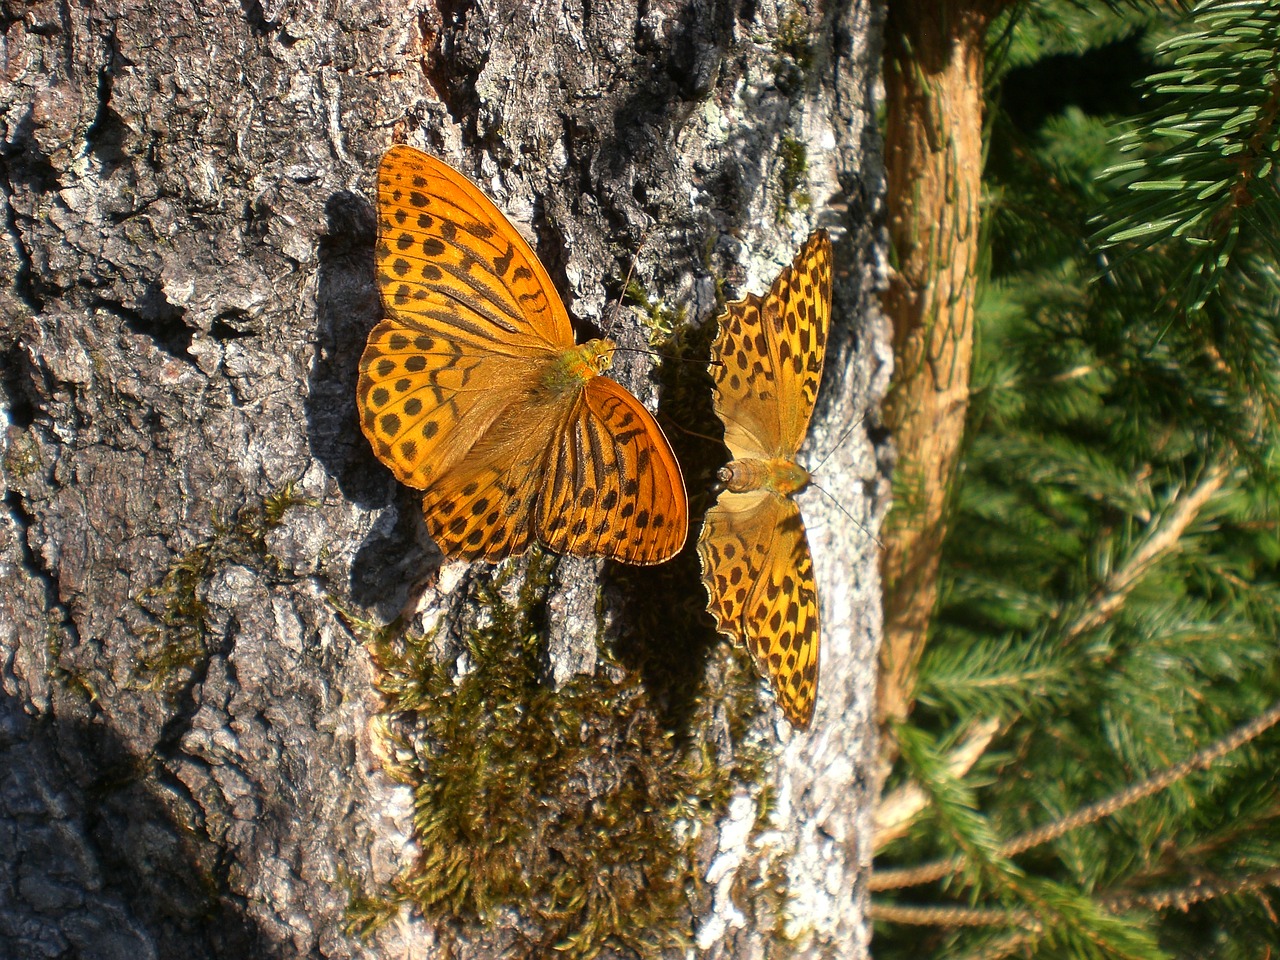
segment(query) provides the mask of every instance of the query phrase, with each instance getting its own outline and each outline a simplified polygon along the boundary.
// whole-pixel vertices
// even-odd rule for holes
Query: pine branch
[[[1280,8],[1267,0],[1206,0],[1192,12],[1193,29],[1163,43],[1160,51],[1174,59],[1171,68],[1148,79],[1148,96],[1159,99],[1157,107],[1124,139],[1123,151],[1149,151],[1153,143],[1169,146],[1108,170],[1111,177],[1130,177],[1128,198],[1116,206],[1111,223],[1094,239],[1099,248],[1140,250],[1155,245],[1177,243],[1185,262],[1183,294],[1174,298],[1189,312],[1200,309],[1221,282],[1236,252],[1251,241],[1274,247],[1277,233],[1271,220],[1278,202],[1273,167],[1278,158],[1275,134],[1280,115]]]
[[[970,956],[988,957],[1007,956],[1015,949],[1045,931],[1047,924],[1030,909],[988,909],[948,906],[903,905],[872,902],[867,909],[867,917],[871,920],[910,926],[924,926],[942,929],[1019,927],[1019,933],[987,943],[979,952]],[[1119,896],[1103,896],[1100,901],[1104,909],[1116,914],[1135,909],[1162,911],[1173,909],[1185,911],[1197,903],[1254,892],[1280,885],[1280,870],[1272,870],[1249,876],[1214,883],[1200,880],[1184,887]]]
[[[1180,499],[1172,512],[1164,517],[1156,528],[1149,532],[1142,546],[1093,593],[1089,609],[1063,631],[1064,640],[1072,640],[1108,621],[1132,590],[1159,561],[1179,548],[1182,536],[1212,497],[1221,489],[1231,472],[1227,466],[1219,464],[1210,468],[1206,475],[1190,493]]]
[[[1148,933],[1134,928],[1127,920],[1102,907],[1094,900],[1064,886],[1027,880],[1019,885],[1019,892],[1032,908],[986,909],[952,907],[906,906],[873,902],[867,914],[877,921],[915,926],[931,926],[946,930],[1017,927],[1015,932],[974,944],[963,954],[953,946],[945,954],[952,960],[962,957],[1003,957],[1017,951],[1029,956],[1031,952],[1022,948],[1045,942],[1057,946],[1061,956],[1127,958],[1131,960],[1150,960],[1167,957]]]
[[[944,928],[1020,926],[1034,932],[1043,931],[1044,925],[1032,911],[1024,909],[985,909],[961,907],[889,904],[873,902],[867,908],[868,919],[908,925]],[[1164,910],[1173,909],[1185,911],[1195,904],[1219,898],[1253,892],[1280,885],[1280,869],[1218,882],[1199,880],[1185,886],[1135,894],[1103,896],[1100,901],[1105,908],[1116,913],[1134,909]]]
[[[1280,820],[1280,796],[1273,793],[1265,809],[1254,809],[1243,813],[1234,809],[1226,825],[1200,842],[1188,846],[1182,853],[1182,860],[1199,863],[1207,861],[1213,855],[1227,850],[1264,830],[1264,826]],[[1152,881],[1170,876],[1172,871],[1162,871],[1148,870],[1129,877],[1128,887],[1136,887],[1140,881]]]
[[[1023,909],[986,909],[945,906],[909,906],[873,902],[867,908],[867,917],[872,920],[915,926],[926,926],[942,928],[1020,926],[1039,931],[1043,926],[1032,911]]]
[[[933,807],[934,822],[963,853],[957,858],[960,869],[966,871],[968,883],[976,887],[987,877],[999,877],[1007,885],[1016,869],[1007,860],[999,855],[999,842],[987,818],[978,813],[976,799],[972,789],[959,778],[950,773],[948,760],[940,755],[928,735],[913,726],[903,724],[896,731],[902,757],[917,774],[917,781],[928,794],[927,802]]]
[[[1026,833],[1001,845],[998,852],[1001,857],[1012,857],[1062,836],[1072,830],[1101,820],[1167,788],[1193,772],[1209,768],[1213,763],[1247,743],[1280,722],[1280,702],[1276,702],[1261,715],[1187,759],[1171,766],[1160,773],[1096,803],[1082,808],[1069,816]],[[961,872],[965,865],[963,857],[954,857],[910,868],[872,872],[868,887],[872,891],[900,889],[934,881]]]
[[[914,781],[900,786],[881,799],[874,814],[873,851],[877,852],[906,832],[914,818],[929,805],[929,795],[919,783]],[[989,718],[976,724],[946,758],[946,770],[949,775],[959,778],[964,776],[987,749],[999,729],[999,720]]]
[[[1102,897],[1102,903],[1106,908],[1117,912],[1137,908],[1161,911],[1172,909],[1185,911],[1195,904],[1214,899],[1259,891],[1267,888],[1280,886],[1280,868],[1242,877],[1236,877],[1215,882],[1198,879],[1185,886],[1163,890]]]

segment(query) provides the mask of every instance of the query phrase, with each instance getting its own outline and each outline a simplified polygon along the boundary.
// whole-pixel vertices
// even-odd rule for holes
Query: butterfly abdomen
[[[766,490],[782,496],[789,496],[803,489],[811,481],[808,471],[786,458],[764,459],[736,459],[721,469],[717,475],[728,491],[740,493],[761,490]]]

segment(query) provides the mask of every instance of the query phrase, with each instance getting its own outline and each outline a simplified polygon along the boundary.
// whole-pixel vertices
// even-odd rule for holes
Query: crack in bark
[[[417,25],[423,46],[421,64],[424,76],[456,127],[462,130],[474,130],[474,120],[478,103],[474,90],[474,80],[480,69],[473,72],[454,69],[455,58],[449,54],[447,47],[456,45],[465,33],[468,15],[476,5],[474,0],[442,0],[438,4],[440,23],[430,23],[426,11],[419,16]]]
[[[0,353],[0,390],[3,394],[4,406],[8,414],[9,425],[20,430],[26,430],[34,422],[36,409],[30,398],[21,391],[19,384],[19,371],[23,363],[22,352],[15,339],[7,349]],[[10,454],[6,451],[6,459]]]
[[[112,170],[127,163],[127,157],[123,145],[129,132],[128,126],[111,105],[116,69],[125,60],[120,52],[117,35],[114,28],[102,38],[103,47],[101,63],[98,69],[97,98],[97,107],[93,121],[85,132],[85,150],[103,163],[104,175],[109,176]]]
[[[4,501],[17,531],[23,566],[33,579],[41,583],[45,597],[45,609],[47,615],[57,615],[56,625],[62,628],[75,645],[79,645],[81,641],[78,627],[73,618],[70,610],[61,598],[61,581],[56,569],[45,564],[31,546],[29,534],[35,520],[27,508],[26,499],[21,492],[11,488],[5,492]]]
[[[4,230],[10,241],[18,267],[13,280],[13,289],[20,300],[34,313],[43,312],[44,304],[35,287],[33,259],[18,222],[18,214],[13,202],[15,193],[10,175],[9,163],[4,154],[0,152],[0,189],[4,196]]]
[[[139,303],[139,309],[129,308],[119,301],[95,296],[90,305],[91,309],[104,311],[118,317],[131,332],[147,337],[166,353],[198,369],[198,365],[189,350],[193,339],[193,331],[181,322],[187,311],[169,302],[159,281],[151,281],[146,284],[146,293]]]

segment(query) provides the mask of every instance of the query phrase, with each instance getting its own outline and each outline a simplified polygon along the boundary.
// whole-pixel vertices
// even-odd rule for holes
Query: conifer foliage
[[[1253,958],[1280,955],[1280,655],[1280,536],[1280,454],[1275,426],[1280,398],[1280,2],[1211,0],[1183,13],[1036,2],[993,31],[1006,73],[1047,54],[1126,49],[1147,57],[1141,114],[1131,117],[1070,105],[1015,122],[994,103],[987,174],[989,279],[983,291],[972,407],[943,564],[942,597],[920,669],[916,710],[895,733],[901,754],[884,802],[914,790],[925,798],[920,816],[877,854],[873,899],[876,956],[999,957]],[[953,759],[983,723],[993,731],[960,770]],[[1130,97],[1127,85],[1114,91],[1113,106]]]

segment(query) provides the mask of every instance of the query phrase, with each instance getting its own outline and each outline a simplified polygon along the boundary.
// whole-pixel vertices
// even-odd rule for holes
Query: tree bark
[[[671,313],[686,316],[682,337],[706,331],[718,312],[717,280],[731,296],[761,291],[816,224],[844,231],[838,238],[836,326],[807,453],[833,453],[816,476],[862,530],[813,490],[804,500],[825,613],[822,682],[813,733],[796,736],[765,705],[746,734],[704,745],[731,768],[733,743],[768,753],[761,784],[730,779],[690,828],[702,831],[680,924],[701,957],[761,957],[781,930],[799,958],[864,954],[878,585],[871,538],[885,506],[883,455],[864,429],[838,438],[882,397],[890,365],[873,295],[880,258],[881,173],[871,91],[879,52],[869,4],[683,2],[0,3],[1,398],[6,418],[0,512],[0,957],[535,956],[517,900],[478,927],[425,921],[410,902],[362,937],[351,932],[353,891],[392,889],[422,853],[415,846],[415,792],[389,775],[408,719],[388,707],[364,632],[351,626],[401,621],[430,636],[442,660],[464,649],[487,615],[477,597],[519,582],[531,562],[552,571],[539,585],[548,684],[592,669],[598,644],[635,643],[636,625],[706,601],[687,559],[659,582],[663,595],[599,565],[574,559],[442,566],[415,499],[373,459],[354,417],[356,362],[380,311],[373,273],[372,175],[393,139],[425,147],[471,175],[528,233],[583,332],[594,324],[630,348],[646,343],[631,310],[611,322],[609,306],[637,249],[639,283]],[[644,354],[619,354],[615,375],[651,406],[658,392]],[[709,636],[705,687],[732,658],[728,641]],[[762,910],[743,902],[769,877],[784,909]],[[662,716],[653,725],[664,737],[689,731]],[[707,471],[686,468],[695,500]],[[664,424],[685,416],[663,395]]]

